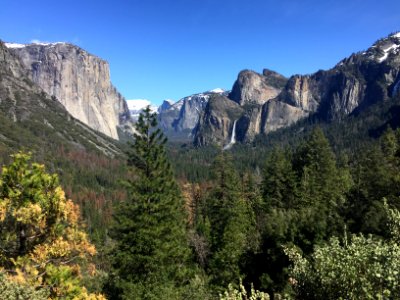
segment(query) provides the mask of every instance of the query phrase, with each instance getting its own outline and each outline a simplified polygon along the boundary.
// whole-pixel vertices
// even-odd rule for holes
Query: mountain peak
[[[207,91],[210,93],[214,93],[221,94],[225,92],[225,90],[221,88],[217,88]]]
[[[26,46],[25,44],[13,43],[4,43],[4,45],[8,48],[22,48]]]
[[[400,32],[399,32],[392,34],[385,38],[378,40],[366,53],[371,54],[368,52],[372,52],[371,58],[374,58],[377,62],[381,63],[387,60],[391,54],[398,54],[400,51]]]
[[[5,43],[5,46],[8,48],[22,48],[33,45],[46,46],[53,46],[61,44],[68,44],[64,42],[51,42],[53,43],[48,42],[32,41],[32,42],[28,44],[12,43]]]
[[[171,108],[174,103],[174,101],[170,99],[165,99],[162,104],[158,107],[158,113],[160,113],[170,108]]]

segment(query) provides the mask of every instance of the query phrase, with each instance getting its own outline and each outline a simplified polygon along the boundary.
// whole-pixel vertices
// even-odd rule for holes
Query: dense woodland
[[[328,124],[311,118],[258,140],[250,145],[235,145],[231,151],[223,151],[215,147],[196,149],[189,145],[170,145],[156,125],[156,117],[147,109],[139,118],[135,140],[127,149],[126,159],[112,158],[61,148],[63,160],[49,160],[47,172],[43,165],[32,162],[32,158],[41,162],[40,153],[31,155],[21,152],[3,160],[4,165],[0,178],[0,299],[200,299],[400,299],[400,274],[397,269],[400,262],[400,136],[397,100],[389,103],[381,103],[339,122]]]

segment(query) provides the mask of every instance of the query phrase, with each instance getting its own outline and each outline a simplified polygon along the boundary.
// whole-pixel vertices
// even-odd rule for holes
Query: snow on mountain
[[[138,119],[139,115],[142,111],[142,110],[148,106],[150,106],[151,111],[157,113],[158,107],[150,103],[152,102],[146,99],[133,99],[131,100],[126,100],[129,110],[131,114],[132,119],[135,121]]]
[[[26,46],[27,45],[15,43],[5,43],[5,46],[8,48],[22,48]]]
[[[400,32],[398,32],[392,35],[391,36],[393,37],[400,38]]]
[[[8,48],[22,48],[26,47],[30,45],[51,46],[53,46],[61,44],[67,44],[64,42],[56,42],[52,43],[48,42],[41,42],[37,40],[33,40],[30,44],[26,44],[12,43],[5,43],[5,46]]]
[[[163,101],[170,103],[168,104],[172,105],[176,102],[175,101],[171,99],[167,99]]]
[[[378,61],[381,62],[385,61],[388,57],[389,54],[394,50],[396,51],[400,46],[400,45],[394,44],[390,45],[389,47],[381,49],[384,51],[382,52],[384,52],[382,57],[378,58]]]
[[[207,92],[211,93],[214,93],[221,94],[225,92],[225,90],[220,88],[215,88],[217,89],[213,89]]]

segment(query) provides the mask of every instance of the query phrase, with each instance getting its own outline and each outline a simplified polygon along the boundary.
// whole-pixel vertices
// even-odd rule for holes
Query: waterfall
[[[235,138],[236,132],[236,124],[237,120],[235,120],[233,126],[231,138],[230,144],[234,144],[236,142]]]
[[[235,120],[233,124],[232,132],[231,135],[231,139],[229,143],[225,146],[224,146],[223,150],[227,150],[231,148],[234,143],[235,145],[236,141],[236,124],[237,120]]]

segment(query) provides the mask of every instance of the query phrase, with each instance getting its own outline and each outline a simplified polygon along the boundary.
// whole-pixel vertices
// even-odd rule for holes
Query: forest
[[[214,147],[196,149],[188,145],[171,145],[157,126],[156,116],[148,108],[140,115],[134,142],[127,147],[126,162],[121,159],[106,159],[76,151],[58,149],[81,167],[70,172],[71,165],[64,160],[51,164],[51,173],[41,164],[34,161],[36,155],[25,152],[17,152],[4,161],[0,177],[0,299],[322,299],[400,299],[400,275],[398,269],[400,261],[400,132],[397,128],[396,102],[386,107],[382,105],[364,113],[369,117],[357,116],[341,123],[326,125],[310,119],[250,145],[238,145],[228,152]]]

